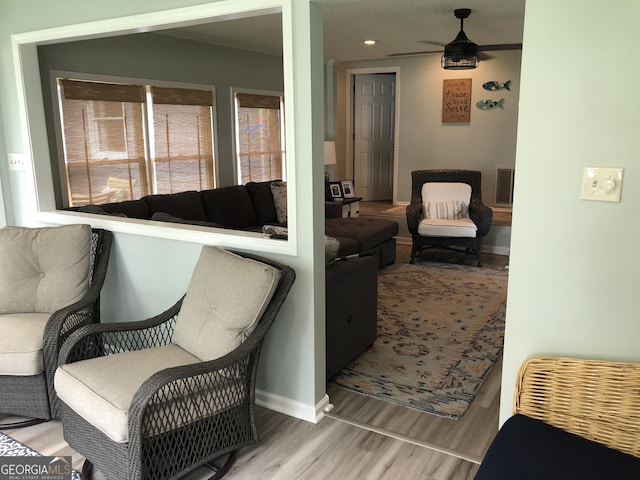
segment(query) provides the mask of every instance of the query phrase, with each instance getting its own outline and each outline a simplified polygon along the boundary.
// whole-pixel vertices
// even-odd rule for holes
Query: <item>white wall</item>
[[[409,203],[411,195],[411,170],[443,168],[475,169],[483,172],[483,200],[488,205],[494,205],[495,165],[514,165],[515,158],[518,117],[518,100],[520,89],[520,51],[491,52],[492,59],[480,62],[475,70],[453,71],[443,70],[440,65],[441,54],[390,58],[366,61],[340,63],[336,69],[337,81],[336,112],[337,175],[343,179],[347,173],[347,123],[348,87],[347,71],[351,70],[395,67],[399,73],[397,80],[397,119],[399,126],[399,136],[396,140],[397,158],[397,202]],[[442,124],[443,79],[472,78],[472,106],[470,124]],[[476,103],[483,99],[497,100],[505,98],[504,110],[498,109],[483,111],[476,108]],[[511,91],[503,90],[491,93],[481,87],[485,82],[493,80],[503,83],[511,79]]]
[[[640,202],[638,148],[640,98],[636,84],[640,66],[635,60],[640,16],[640,3],[623,0],[601,2],[578,0],[535,0],[526,4],[516,164],[516,193],[513,218],[500,422],[510,416],[517,369],[526,358],[536,355],[555,355],[630,361],[640,361],[638,307],[638,287],[640,283],[640,257],[637,246],[639,227],[635,219]],[[589,166],[625,167],[621,203],[605,203],[580,200],[582,169]]]

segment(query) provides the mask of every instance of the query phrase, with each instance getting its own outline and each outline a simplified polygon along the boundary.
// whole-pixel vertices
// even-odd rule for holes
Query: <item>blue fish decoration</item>
[[[497,91],[504,89],[510,91],[510,87],[512,82],[510,80],[502,84],[500,82],[494,81],[490,81],[483,84],[483,88],[486,90],[494,92]]]
[[[491,110],[497,108],[504,109],[504,105],[505,99],[503,98],[497,101],[488,99],[482,100],[476,103],[476,107],[481,110]]]

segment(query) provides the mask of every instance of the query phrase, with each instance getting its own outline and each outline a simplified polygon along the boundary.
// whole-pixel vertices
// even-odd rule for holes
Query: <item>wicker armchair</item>
[[[412,194],[411,201],[406,210],[406,214],[408,229],[412,236],[412,249],[410,262],[414,263],[417,256],[427,250],[448,250],[460,252],[474,256],[477,260],[478,266],[482,266],[482,259],[481,252],[483,240],[491,228],[493,217],[492,209],[482,203],[481,186],[481,172],[465,170],[420,170],[412,172]],[[424,184],[431,182],[465,183],[471,186],[471,198],[469,206],[469,217],[477,229],[474,236],[445,236],[423,235],[419,232],[420,225],[424,218],[423,211],[422,188]]]
[[[87,459],[83,467],[82,478],[89,478],[94,466],[107,478],[127,480],[178,478],[205,464],[217,473],[211,478],[220,478],[230,468],[237,450],[258,441],[254,412],[256,376],[259,356],[265,335],[274,321],[295,279],[295,272],[291,268],[259,257],[232,254],[220,249],[205,246],[194,272],[187,294],[169,309],[157,316],[143,321],[94,325],[75,332],[63,346],[55,382],[61,399],[64,436],[68,443]],[[186,321],[190,301],[208,291],[211,296],[231,283],[230,290],[237,294],[238,286],[251,279],[246,276],[238,278],[237,267],[227,268],[227,264],[212,264],[201,279],[205,284],[202,291],[193,285],[206,249],[220,255],[239,257],[234,262],[250,260],[265,270],[279,272],[269,295],[263,296],[263,313],[255,309],[256,327],[237,347],[217,358],[190,357],[178,330]],[[89,372],[94,366],[100,373],[94,372],[106,395],[111,395],[113,391],[130,390],[122,401],[121,438],[115,438],[111,424],[93,420],[90,412],[80,412],[88,405],[81,403],[72,405],[76,392],[63,392],[65,372],[77,367]],[[200,313],[198,337],[223,336],[219,332],[220,325],[228,321],[225,303],[237,303],[251,293],[239,291],[238,295],[220,294],[218,299],[202,301],[210,303]],[[153,351],[160,352],[148,365],[138,365],[136,361],[117,359],[135,355],[154,355]],[[137,368],[148,369],[137,377],[139,385],[127,378],[128,384],[123,386],[121,380]],[[126,375],[108,366],[119,361],[128,370]],[[177,349],[185,359],[173,362],[165,357],[175,354]],[[108,411],[96,408],[95,415],[108,415]],[[247,290],[256,290],[250,285]]]
[[[105,279],[112,242],[112,232],[101,229],[92,229],[91,237],[89,279],[89,288],[81,299],[72,304],[53,312],[44,326],[42,353],[44,369],[41,373],[34,375],[8,375],[0,374],[0,413],[31,418],[28,420],[0,425],[0,429],[9,428],[18,428],[43,422],[59,416],[58,403],[53,384],[53,378],[57,363],[59,350],[65,339],[80,327],[100,322],[100,293]]]
[[[517,378],[513,410],[514,415],[502,427],[492,443],[474,480],[531,479],[563,479],[574,478],[582,480],[613,478],[617,480],[640,478],[640,364],[634,363],[552,357],[531,358],[523,363]]]

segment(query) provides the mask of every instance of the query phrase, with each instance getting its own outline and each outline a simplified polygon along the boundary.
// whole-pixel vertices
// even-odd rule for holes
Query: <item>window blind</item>
[[[144,87],[137,85],[127,85],[59,79],[58,83],[60,92],[65,160],[70,206],[76,206],[91,203],[105,203],[140,197],[148,193],[143,122]],[[111,188],[115,180],[120,188]]]
[[[253,181],[259,182],[280,179],[284,177],[283,166],[284,147],[282,140],[281,96],[277,96],[236,93],[237,134],[236,143],[239,181],[243,184]]]
[[[213,163],[212,114],[213,96],[211,91],[179,88],[169,88],[151,87],[153,117],[154,147],[153,163],[155,171],[157,193],[173,193],[192,189],[200,190],[213,188]]]

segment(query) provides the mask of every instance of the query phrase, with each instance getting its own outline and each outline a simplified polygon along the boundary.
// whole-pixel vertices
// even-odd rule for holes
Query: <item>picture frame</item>
[[[355,194],[352,180],[344,180],[340,181],[344,199],[345,198],[355,198]]]
[[[342,199],[343,197],[342,185],[340,181],[335,181],[333,182],[328,182],[329,196],[334,200],[338,199]]]

